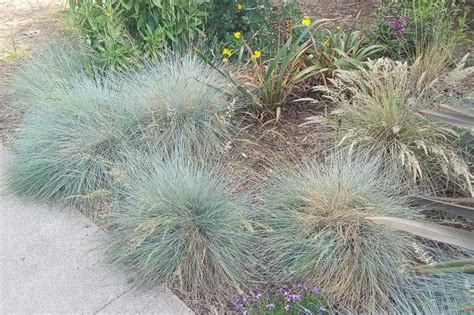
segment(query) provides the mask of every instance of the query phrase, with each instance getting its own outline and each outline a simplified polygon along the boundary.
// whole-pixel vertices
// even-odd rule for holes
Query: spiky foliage
[[[435,86],[440,90],[446,91],[445,96],[447,98],[446,102],[451,103],[459,103],[460,98],[462,103],[457,105],[469,109],[474,108],[474,103],[472,100],[474,96],[474,66],[467,66],[468,61],[471,56],[470,54],[466,54],[462,59],[458,61],[455,67],[448,72],[438,78]]]
[[[165,57],[155,64],[151,64],[131,78],[128,89],[132,100],[136,100],[140,107],[144,108],[147,113],[144,117],[144,125],[146,125],[145,136],[159,142],[159,145],[171,150],[175,147],[184,148],[193,152],[199,151],[209,153],[225,140],[231,130],[230,120],[235,107],[235,100],[232,96],[231,85],[221,73],[195,56],[187,55],[172,55]]]
[[[54,43],[41,48],[41,52],[36,56],[25,63],[13,77],[14,104],[19,110],[24,110],[36,105],[47,99],[61,97],[65,89],[71,87],[72,78],[85,73],[92,71],[92,61],[90,56],[78,45],[72,44]]]
[[[428,46],[424,47],[415,58],[412,68],[412,77],[421,79],[426,83],[432,82],[449,71],[449,67],[454,55],[456,46],[448,46],[438,43],[432,43]]]
[[[289,173],[279,175],[272,181],[268,191],[263,197],[265,230],[262,254],[275,280],[291,283],[302,283],[323,288],[323,297],[340,310],[351,313],[390,314],[432,313],[442,308],[442,303],[451,300],[441,289],[438,303],[433,303],[436,289],[431,290],[429,279],[417,278],[411,269],[417,261],[415,248],[424,248],[415,237],[371,223],[365,218],[373,216],[394,216],[404,218],[417,216],[407,205],[407,199],[400,196],[400,178],[384,171],[384,167],[380,160],[361,157],[351,159],[345,154],[338,154],[328,158],[323,164],[308,163]]]
[[[421,116],[416,110],[436,107],[437,95],[432,88],[434,83],[424,81],[424,75],[412,75],[411,66],[386,59],[380,59],[368,64],[368,69],[352,72],[340,71],[331,88],[324,88],[327,97],[336,104],[337,108],[322,120],[331,127],[338,146],[348,148],[350,152],[359,149],[384,158],[387,167],[402,167],[411,178],[421,187],[437,192],[443,189],[455,189],[473,194],[471,182],[473,178],[465,161],[459,156],[456,141],[460,136],[454,128]]]
[[[170,159],[163,159],[161,154],[156,155],[134,156],[127,161],[128,175],[123,181],[123,200],[119,203],[116,212],[111,218],[111,224],[116,227],[111,233],[107,253],[110,261],[125,264],[139,286],[149,286],[157,284],[164,284],[169,287],[178,290],[191,300],[204,299],[208,302],[214,303],[225,302],[227,298],[247,288],[247,282],[252,276],[252,269],[256,264],[252,250],[254,243],[245,218],[248,207],[246,198],[235,194],[234,188],[230,186],[224,173],[218,169],[191,162],[175,152]]]
[[[41,101],[27,112],[14,144],[15,157],[9,171],[11,188],[19,194],[49,202],[64,201],[81,201],[85,205],[108,192],[112,179],[111,172],[115,160],[119,158],[121,145],[127,135],[133,133],[138,121],[128,109],[127,105],[116,89],[118,84],[113,77],[105,79],[103,84],[99,85],[93,80],[85,76],[70,78],[71,88],[61,89],[62,97],[58,99],[50,98]]]
[[[412,30],[409,36],[413,37],[405,48],[412,59],[421,58],[422,71],[430,81],[434,80],[448,70],[450,64],[456,52],[460,47],[462,43],[466,41],[468,26],[466,13],[463,9],[461,4],[455,3],[445,0],[412,0],[411,8],[405,11],[413,19],[409,23]],[[415,46],[410,49],[410,45]]]

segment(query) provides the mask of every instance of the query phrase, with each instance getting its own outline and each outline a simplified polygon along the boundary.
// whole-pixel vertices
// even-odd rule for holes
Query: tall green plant
[[[301,25],[295,26],[292,30],[292,34],[285,43],[267,58],[258,50],[253,50],[247,42],[243,39],[243,45],[249,52],[254,65],[251,81],[255,82],[257,90],[261,100],[262,107],[252,109],[257,112],[264,110],[275,111],[279,117],[282,108],[288,101],[291,95],[305,90],[303,86],[309,82],[318,80],[322,76],[324,81],[327,74],[331,77],[336,69],[355,70],[364,67],[364,61],[383,48],[377,45],[367,46],[363,44],[363,39],[359,32],[346,33],[339,27],[335,32],[328,30],[320,31],[325,24],[326,20],[322,20],[312,23],[311,18],[306,17],[301,21]]]
[[[124,25],[123,19],[116,7],[109,1],[99,2],[87,0],[85,1],[70,1],[71,8],[68,15],[71,24],[85,40],[88,46],[97,53],[96,58],[98,65],[104,69],[106,68],[125,69],[137,62],[139,55],[139,47]]]
[[[280,112],[284,105],[296,86],[317,72],[319,68],[315,66],[306,67],[303,62],[304,55],[310,46],[305,43],[296,43],[290,38],[283,46],[278,49],[276,55],[267,61],[262,63],[256,60],[254,70],[256,75],[259,94],[265,109]]]
[[[206,34],[212,36],[216,36],[219,40],[224,42],[228,48],[233,50],[238,51],[242,42],[242,38],[254,50],[258,50],[263,51],[265,55],[270,55],[283,44],[291,33],[291,25],[295,23],[301,16],[296,0],[286,1],[256,0],[221,0],[217,1],[213,0],[207,5],[209,14],[206,24]],[[234,36],[235,31],[241,33],[241,38],[236,40]]]
[[[374,43],[379,44],[384,44],[387,48],[386,53],[392,58],[399,59],[408,57],[413,58],[421,55],[435,43],[437,45],[452,51],[458,43],[462,42],[465,38],[466,23],[462,5],[452,1],[444,0],[392,0],[390,1],[381,3],[374,16],[374,21],[372,34]]]
[[[69,0],[72,22],[77,29],[85,38],[91,47],[98,52],[104,66],[127,67],[131,64],[136,63],[138,58],[147,57],[157,57],[167,47],[180,47],[193,42],[203,33],[204,25],[207,15],[205,6],[210,0],[158,0],[154,1],[140,0],[120,0],[105,1],[83,0],[79,1]]]
[[[311,45],[307,52],[307,56],[305,62],[310,65],[316,65],[321,71],[324,82],[327,77],[333,77],[335,70],[356,70],[364,67],[364,61],[373,56],[385,48],[380,45],[366,45],[364,36],[358,31],[348,31],[337,25],[334,29],[327,29],[323,31],[316,30],[311,33]]]
[[[295,91],[299,84],[303,84],[307,79],[318,74],[321,70],[320,65],[306,65],[304,61],[307,53],[311,46],[311,42],[308,38],[309,34],[323,25],[325,21],[321,21],[304,28],[301,32],[297,32],[288,38],[285,43],[276,50],[275,54],[266,59],[259,50],[253,50],[244,40],[243,45],[249,51],[253,65],[254,65],[250,80],[256,85],[257,92],[260,98],[262,107],[257,108],[253,108],[254,112],[271,111],[276,112],[278,118],[281,112],[282,107],[287,103],[288,99]]]
[[[156,0],[152,1],[134,0],[127,0],[125,1],[111,1],[121,13],[127,28],[134,38],[144,38],[147,43],[146,37],[150,36],[154,38],[158,41],[162,41],[171,45],[178,45],[191,42],[201,33],[204,25],[206,15],[205,6],[211,0]]]

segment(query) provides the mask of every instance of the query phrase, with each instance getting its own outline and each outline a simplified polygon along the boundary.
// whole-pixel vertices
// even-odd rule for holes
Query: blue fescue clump
[[[13,103],[17,109],[23,111],[35,106],[43,106],[44,102],[62,97],[67,90],[73,87],[76,83],[74,78],[78,76],[87,75],[93,76],[93,58],[82,46],[76,43],[67,44],[56,42],[40,48],[38,55],[26,62],[13,76]]]
[[[441,286],[443,282],[431,277],[417,276],[413,267],[420,263],[415,248],[423,249],[438,257],[444,256],[437,246],[422,242],[416,237],[372,223],[366,218],[376,216],[390,216],[404,218],[414,218],[420,214],[409,206],[409,199],[400,196],[402,184],[399,176],[386,170],[379,159],[367,156],[348,157],[344,152],[329,157],[324,163],[309,162],[290,172],[276,175],[262,197],[264,211],[261,215],[262,225],[267,227],[263,232],[262,258],[266,261],[271,279],[288,283],[304,282],[310,286],[322,286],[324,298],[343,312],[376,314],[385,313],[440,313],[458,297],[465,302],[462,292],[455,295]],[[462,291],[462,285],[457,288]]]
[[[48,202],[80,202],[84,204],[91,202],[97,197],[102,196],[110,191],[113,180],[113,169],[116,162],[121,158],[121,149],[131,134],[135,133],[138,120],[128,109],[127,105],[116,88],[118,84],[113,77],[107,78],[100,84],[87,76],[83,75],[67,79],[70,83],[74,82],[70,87],[62,89],[62,97],[44,99],[26,113],[13,145],[14,159],[9,169],[10,186],[16,193]]]
[[[206,155],[221,148],[233,131],[232,117],[238,103],[234,90],[228,79],[217,70],[195,56],[178,54],[165,56],[157,62],[148,64],[145,68],[130,77],[125,86],[129,99],[143,110],[144,137],[151,140],[159,146],[164,147],[171,151],[178,147],[193,153],[202,153]]]
[[[219,72],[195,57],[178,55],[169,56],[130,75],[114,73],[95,73],[89,57],[80,50],[74,50],[70,47],[59,46],[50,48],[24,66],[17,75],[14,88],[18,105],[26,114],[13,145],[15,158],[10,168],[10,181],[12,189],[19,194],[49,202],[79,202],[88,206],[91,201],[111,193],[116,165],[120,161],[125,147],[146,150],[159,149],[164,152],[172,152],[179,147],[193,155],[200,153],[206,157],[223,145],[231,129],[230,119],[234,102],[228,83]]]
[[[180,292],[192,300],[203,299],[212,303],[220,304],[230,296],[248,288],[250,281],[254,276],[254,269],[258,264],[253,251],[255,242],[247,217],[250,205],[245,195],[237,194],[223,168],[201,164],[192,160],[192,156],[175,153],[169,158],[165,158],[159,153],[148,154],[142,157],[135,155],[129,158],[126,164],[128,169],[124,178],[121,193],[123,197],[110,221],[114,228],[111,233],[107,250],[107,256],[111,262],[123,264],[140,286],[149,286],[163,284]]]

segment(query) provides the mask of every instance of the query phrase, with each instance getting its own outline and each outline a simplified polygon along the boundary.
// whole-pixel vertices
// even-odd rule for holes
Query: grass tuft
[[[384,172],[384,166],[379,159],[356,157],[351,160],[344,154],[339,153],[328,158],[323,164],[309,163],[300,167],[292,173],[277,175],[263,198],[265,213],[263,221],[266,225],[262,253],[275,282],[305,283],[309,286],[321,287],[324,299],[343,312],[376,314],[385,313],[394,314],[435,313],[445,306],[440,303],[434,303],[435,292],[431,289],[430,280],[416,277],[411,268],[417,263],[417,256],[413,247],[426,248],[414,237],[372,223],[364,218],[371,216],[392,216],[404,218],[412,218],[418,216],[408,206],[408,200],[400,196],[400,177]],[[450,301],[451,297],[442,291],[436,292],[441,300]],[[436,250],[429,248],[431,253]]]
[[[41,48],[41,52],[36,56],[25,63],[13,77],[14,103],[15,107],[21,110],[26,110],[49,99],[62,97],[66,88],[72,88],[73,78],[86,73],[92,71],[92,59],[82,47],[73,44],[53,43]]]
[[[404,169],[406,174],[421,188],[435,193],[455,190],[466,193],[473,194],[471,182],[473,177],[466,163],[460,155],[456,142],[459,138],[459,132],[450,126],[430,120],[420,115],[416,110],[434,108],[439,101],[438,95],[433,89],[435,82],[427,82],[425,74],[416,72],[418,65],[409,66],[405,63],[394,62],[388,59],[379,59],[368,64],[368,69],[352,72],[340,71],[337,78],[332,81],[333,85],[330,89],[324,88],[327,97],[336,104],[336,109],[323,119],[332,130],[338,147],[347,148],[349,152],[360,150],[383,158],[388,168]]]
[[[130,79],[127,90],[131,101],[135,101],[144,111],[143,122],[145,139],[159,142],[158,145],[172,151],[177,147],[193,152],[207,152],[215,151],[218,146],[223,144],[232,131],[231,118],[236,106],[236,100],[233,96],[232,85],[221,73],[195,56],[189,55],[168,55],[156,63],[147,65],[145,69],[138,72]]]
[[[13,190],[19,194],[49,202],[80,202],[85,205],[95,203],[96,199],[109,191],[113,178],[112,174],[114,163],[120,159],[120,152],[124,142],[135,131],[138,121],[116,89],[118,84],[113,77],[108,78],[100,85],[85,75],[67,79],[71,84],[70,88],[61,90],[62,94],[60,99],[49,98],[39,102],[26,113],[13,146],[15,157],[9,169],[10,184]]]
[[[194,154],[200,152],[208,156],[221,144],[230,131],[230,119],[233,105],[228,83],[218,72],[195,57],[187,56],[170,56],[131,75],[126,76],[115,73],[102,73],[98,78],[85,70],[90,64],[85,54],[73,52],[70,47],[51,47],[28,65],[16,77],[17,100],[22,108],[27,110],[14,145],[15,159],[10,168],[10,180],[12,188],[19,194],[49,202],[79,202],[87,207],[111,192],[116,163],[120,160],[125,146],[172,153],[176,147],[182,147]]]
[[[227,302],[228,298],[244,291],[253,275],[252,268],[257,264],[252,252],[253,238],[245,217],[248,210],[248,202],[245,197],[237,196],[221,170],[190,162],[176,153],[168,160],[163,160],[161,155],[151,154],[140,157],[134,156],[126,163],[129,170],[123,182],[123,197],[110,221],[115,228],[111,233],[109,245],[106,251],[110,261],[123,264],[127,267],[138,286],[148,286],[163,284],[182,293],[189,299],[195,301],[199,299],[218,304]]]

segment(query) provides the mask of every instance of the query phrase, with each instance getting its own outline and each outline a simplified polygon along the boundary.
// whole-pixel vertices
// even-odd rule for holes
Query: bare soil
[[[341,21],[345,21],[349,23],[357,21],[366,22],[370,21],[370,16],[376,7],[374,1],[370,0],[299,0],[302,12],[320,19],[333,19]]]
[[[274,171],[285,168],[298,162],[302,162],[314,159],[320,159],[330,143],[329,135],[322,128],[319,124],[306,124],[307,118],[315,115],[314,110],[302,105],[293,105],[283,112],[279,122],[273,117],[268,117],[262,121],[255,122],[251,125],[247,126],[243,124],[245,130],[235,137],[234,141],[228,144],[229,151],[226,158],[229,162],[234,177],[239,178],[244,190],[255,187]]]

